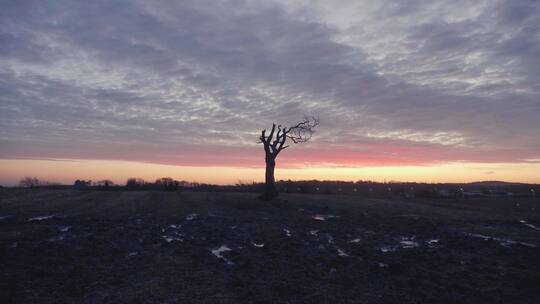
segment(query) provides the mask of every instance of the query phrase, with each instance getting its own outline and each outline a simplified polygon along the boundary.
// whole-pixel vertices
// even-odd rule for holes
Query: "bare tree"
[[[106,189],[104,190],[108,190],[110,186],[113,186],[114,184],[114,182],[110,180],[106,179],[104,180],[102,180],[95,182],[95,186],[102,187]]]
[[[314,132],[314,128],[319,124],[319,119],[315,117],[305,117],[301,122],[291,127],[284,127],[280,125],[273,124],[270,133],[266,136],[266,129],[262,130],[259,143],[262,143],[264,146],[266,166],[265,177],[265,189],[261,199],[270,200],[276,197],[278,193],[275,183],[274,173],[276,162],[276,158],[281,151],[290,146],[285,144],[289,138],[294,144],[306,142],[311,139]]]
[[[35,188],[39,186],[40,184],[39,178],[35,177],[26,176],[20,180],[19,185],[22,187],[31,188]]]

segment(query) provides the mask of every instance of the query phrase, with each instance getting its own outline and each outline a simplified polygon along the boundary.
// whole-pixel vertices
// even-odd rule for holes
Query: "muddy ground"
[[[416,303],[540,303],[540,202],[530,198],[449,200],[395,199],[374,199],[346,196],[284,195],[275,203],[262,203],[251,193],[202,193],[41,190],[2,189],[0,204],[0,303]]]

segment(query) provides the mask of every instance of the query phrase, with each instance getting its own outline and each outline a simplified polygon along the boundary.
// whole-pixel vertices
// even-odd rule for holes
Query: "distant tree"
[[[106,180],[101,180],[96,182],[95,185],[103,188],[108,189],[109,187],[115,185],[113,184],[115,183],[110,180],[104,179]]]
[[[266,133],[266,129],[262,130],[259,143],[263,144],[265,155],[266,168],[265,173],[265,190],[261,197],[263,200],[270,200],[276,197],[278,193],[275,183],[274,173],[277,155],[283,150],[290,146],[285,144],[289,138],[294,144],[306,142],[311,139],[314,132],[314,128],[319,124],[319,119],[314,117],[305,117],[301,122],[291,127],[284,127],[280,125],[273,124],[272,128],[268,136]]]
[[[169,177],[164,177],[157,179],[155,182],[155,184],[160,185],[170,185],[170,184],[174,183],[174,179],[173,179]]]
[[[145,181],[141,178],[129,178],[126,183],[126,187],[131,188],[139,188],[145,185]]]
[[[155,185],[163,189],[173,191],[178,189],[180,184],[181,183],[169,177],[164,177],[156,180]]]
[[[91,180],[85,181],[86,180],[81,180],[77,179],[74,183],[74,185],[73,186],[78,189],[87,187],[91,185]]]
[[[39,180],[37,177],[33,177],[27,176],[20,180],[19,184],[21,187],[32,188],[38,187],[40,184]]]

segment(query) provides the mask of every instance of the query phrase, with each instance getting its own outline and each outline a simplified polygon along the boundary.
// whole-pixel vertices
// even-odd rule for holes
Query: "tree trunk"
[[[274,198],[279,194],[275,185],[274,171],[275,167],[275,159],[271,156],[267,156],[266,159],[265,185],[265,190],[261,198],[266,200],[270,200]]]

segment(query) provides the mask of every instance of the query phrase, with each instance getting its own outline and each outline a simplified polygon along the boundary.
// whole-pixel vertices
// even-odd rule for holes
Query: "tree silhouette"
[[[126,187],[129,188],[139,188],[144,186],[145,185],[145,181],[141,178],[128,178],[127,182],[126,183]]]
[[[113,186],[114,184],[114,182],[110,180],[104,179],[106,180],[103,180],[97,181],[95,185],[99,187],[103,187],[106,190],[108,190],[110,186]]]
[[[35,188],[39,186],[40,184],[39,178],[35,177],[26,176],[20,180],[19,185],[22,187],[31,188]]]
[[[77,179],[74,183],[74,187],[78,189],[84,188],[88,187],[92,185],[92,181],[91,180],[85,181],[86,180],[81,180]]]
[[[268,136],[266,134],[266,129],[262,130],[259,143],[262,143],[264,147],[266,167],[265,176],[265,190],[261,197],[263,200],[270,200],[276,197],[278,193],[275,183],[274,173],[276,162],[276,158],[281,151],[290,146],[285,144],[287,139],[291,140],[294,144],[306,142],[311,139],[314,132],[314,128],[319,124],[319,119],[315,117],[305,117],[301,122],[291,127],[284,127],[273,123],[272,128]]]

